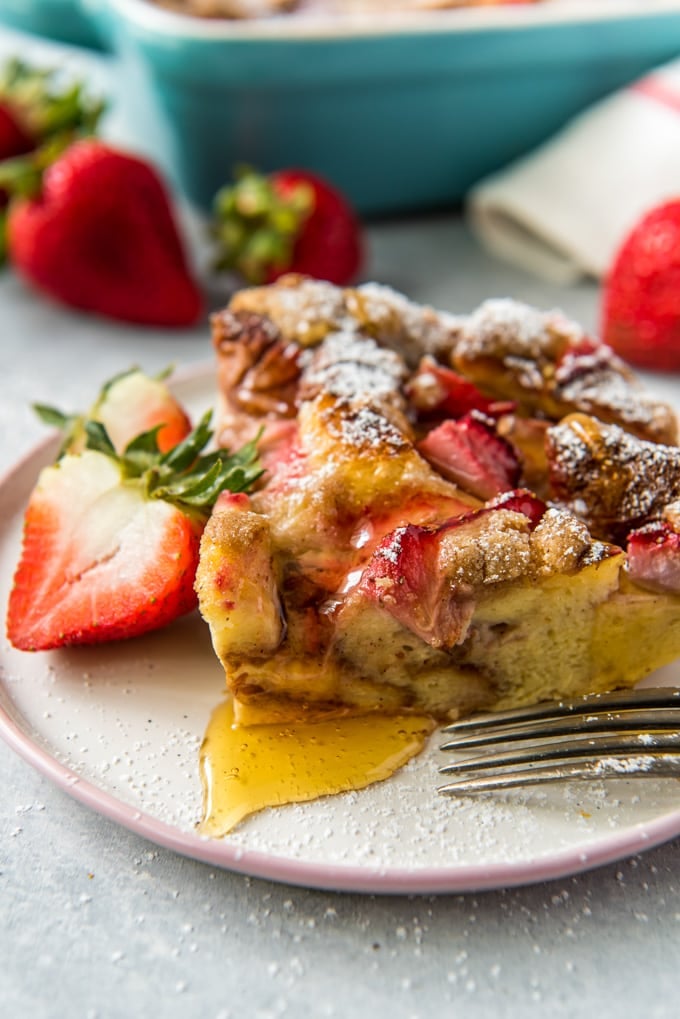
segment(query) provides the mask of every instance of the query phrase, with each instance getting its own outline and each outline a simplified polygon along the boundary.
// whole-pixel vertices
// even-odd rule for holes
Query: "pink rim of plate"
[[[89,808],[157,845],[204,863],[250,876],[308,888],[376,894],[420,894],[474,892],[526,885],[573,875],[655,847],[680,834],[680,809],[645,824],[639,824],[603,839],[585,849],[570,849],[541,858],[516,862],[415,869],[394,867],[376,868],[315,863],[275,856],[234,846],[225,841],[207,839],[175,828],[129,806],[83,779],[53,758],[16,725],[4,709],[0,707],[0,735],[10,747],[58,787]]]
[[[680,809],[669,812],[651,821],[632,825],[586,846],[578,846],[537,858],[518,861],[476,865],[458,864],[447,867],[408,868],[326,864],[281,857],[232,845],[228,841],[210,839],[176,828],[130,806],[86,780],[58,761],[17,724],[0,704],[0,737],[20,756],[55,785],[85,806],[155,844],[187,857],[224,869],[254,877],[310,888],[371,894],[423,894],[472,892],[521,886],[577,874],[650,849],[680,835]],[[55,441],[50,438],[37,445],[0,479],[0,491],[30,465],[33,459],[46,452]],[[206,364],[181,369],[173,378],[172,383],[181,387],[199,381],[206,372]]]

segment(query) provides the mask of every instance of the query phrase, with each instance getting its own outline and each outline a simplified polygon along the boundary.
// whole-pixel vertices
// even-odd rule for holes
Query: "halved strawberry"
[[[99,421],[104,426],[117,453],[122,453],[134,437],[157,428],[156,439],[160,452],[166,452],[185,438],[191,432],[191,422],[185,410],[166,385],[167,371],[152,378],[137,368],[133,368],[116,376],[104,384],[97,399],[86,415],[68,415],[50,406],[35,404],[34,409],[45,423],[58,428],[65,433],[63,450],[73,453],[82,451],[86,445],[86,420]]]
[[[23,650],[39,650],[128,638],[163,626],[196,606],[194,587],[200,537],[210,509],[222,490],[245,491],[260,474],[253,443],[231,456],[225,449],[207,455],[202,452],[211,436],[208,413],[185,440],[164,454],[159,451],[155,428],[135,438],[119,456],[101,422],[85,422],[88,448],[78,454],[67,454],[41,473],[26,510],[22,551],[8,605],[7,632],[12,645]]]
[[[494,423],[477,412],[472,412],[457,420],[448,420],[432,430],[417,446],[419,451],[443,476],[459,485],[463,490],[483,499],[487,499],[504,491],[514,488],[519,479],[520,471],[519,459],[509,442],[496,434]]]

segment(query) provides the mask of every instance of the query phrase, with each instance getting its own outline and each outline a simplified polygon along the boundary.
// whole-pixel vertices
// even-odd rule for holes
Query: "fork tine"
[[[573,736],[577,732],[590,734],[612,732],[631,732],[668,730],[673,731],[680,728],[680,690],[650,691],[657,696],[648,697],[649,691],[634,691],[646,696],[622,697],[602,699],[590,697],[554,705],[540,705],[538,710],[523,708],[517,711],[508,711],[485,715],[474,723],[455,722],[441,731],[451,738],[441,745],[441,750],[461,750],[493,744],[551,737]]]
[[[592,736],[601,733],[675,732],[680,726],[680,711],[674,723],[668,712],[651,708],[647,711],[625,712],[583,715],[576,718],[548,718],[537,725],[527,720],[516,726],[507,725],[479,732],[471,736],[464,734],[442,743],[438,750],[471,750],[477,747],[486,747],[501,743],[518,743],[528,740],[556,739],[577,734]]]
[[[453,774],[488,771],[502,767],[514,767],[551,761],[556,763],[576,758],[593,760],[605,757],[634,755],[638,754],[652,755],[667,752],[680,755],[680,732],[651,735],[647,733],[627,734],[602,734],[593,738],[568,740],[537,744],[519,750],[496,752],[452,762],[439,768],[440,774]]]
[[[587,735],[610,732],[673,731],[680,727],[680,704],[675,713],[675,723],[668,709],[656,709],[609,712],[595,712],[570,718],[549,718],[536,722],[532,719],[524,719],[514,725],[507,723],[484,729],[469,735],[464,733],[445,742],[439,748],[444,751],[465,750],[494,744],[568,736],[572,736],[576,733]]]
[[[468,751],[474,748],[505,745],[505,749],[452,762],[440,768],[440,774],[455,776],[453,780],[440,787],[439,791],[446,794],[462,794],[576,779],[601,779],[630,776],[680,776],[680,688],[651,688],[578,698],[573,701],[553,702],[531,707],[489,714],[449,725],[443,730],[450,738],[439,747],[443,751]]]
[[[552,701],[527,707],[481,714],[454,722],[446,726],[442,731],[446,733],[459,733],[495,727],[502,723],[526,722],[558,718],[573,717],[598,711],[656,708],[662,708],[671,710],[680,708],[680,688],[661,687],[635,690],[626,690],[584,696],[567,701]]]
[[[572,780],[596,780],[631,777],[680,777],[680,756],[669,754],[634,753],[617,757],[606,757],[596,760],[570,762],[504,772],[488,776],[466,777],[439,787],[438,792],[447,795],[461,795]]]

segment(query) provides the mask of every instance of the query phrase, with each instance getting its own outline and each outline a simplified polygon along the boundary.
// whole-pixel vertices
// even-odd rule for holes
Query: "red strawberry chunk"
[[[517,456],[511,444],[496,434],[493,423],[473,411],[457,421],[447,420],[429,433],[417,446],[420,453],[445,477],[479,498],[488,499],[499,493],[515,487],[519,479],[521,467]]]
[[[437,362],[433,358],[427,357],[422,359],[418,369],[406,387],[406,392],[411,404],[421,419],[434,417],[447,418],[460,418],[474,409],[492,417],[498,417],[514,410],[515,404],[511,401],[498,401],[486,396],[469,380]]]
[[[436,527],[421,526],[410,524],[397,528],[381,540],[362,574],[352,598],[361,597],[378,604],[406,627],[434,647],[452,647],[464,639],[475,605],[475,591],[465,580],[447,574],[441,556],[442,547],[459,530],[462,543],[474,543],[477,524],[481,519],[501,510],[522,514],[528,518],[528,529],[533,530],[545,511],[545,504],[529,492],[517,490],[481,509],[455,517]]]
[[[555,369],[555,381],[561,388],[565,388],[582,377],[611,371],[620,372],[622,368],[622,362],[609,345],[585,336],[577,343],[567,347],[557,363]]]
[[[380,542],[363,574],[358,587],[358,593],[379,604],[404,625],[432,646],[454,646],[467,627],[474,607],[472,600],[463,596],[451,598],[449,581],[437,567],[440,531],[414,525],[407,525],[393,531]]]
[[[632,580],[642,585],[656,589],[680,593],[680,534],[673,530],[670,525],[664,522],[655,522],[631,532],[628,538],[628,573]]]
[[[522,513],[529,519],[531,530],[535,528],[543,517],[547,507],[545,502],[526,489],[518,489],[511,491],[507,491],[489,502],[487,509],[504,509],[509,511]]]

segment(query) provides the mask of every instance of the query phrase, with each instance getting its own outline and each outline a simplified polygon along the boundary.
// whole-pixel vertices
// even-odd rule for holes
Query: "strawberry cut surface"
[[[191,432],[164,452],[158,444],[165,424],[160,423],[124,441],[125,421],[119,421],[121,449],[117,449],[102,419],[66,415],[52,408],[40,407],[40,417],[67,433],[57,463],[42,470],[25,511],[22,550],[8,604],[7,636],[15,648],[30,651],[130,638],[159,628],[197,607],[194,585],[198,564],[201,536],[212,508],[222,492],[246,493],[261,474],[254,441],[233,453],[223,448],[204,452],[212,437],[209,411]],[[134,380],[134,399],[125,398],[121,405],[132,408],[139,421],[139,390],[159,395],[158,384],[165,409],[173,398],[160,381],[132,371],[107,383],[94,407],[97,411],[121,382]],[[180,404],[173,405],[188,423]]]
[[[411,404],[421,418],[426,419],[431,417],[452,418],[457,419],[475,410],[494,418],[513,411],[515,407],[514,401],[500,401],[486,396],[470,381],[460,374],[426,356],[422,361],[417,371],[407,385],[407,394]]]
[[[125,638],[155,629],[195,607],[193,580],[201,526],[166,501],[145,499],[138,483],[121,484],[121,471],[111,459],[92,450],[75,457],[68,457],[44,470],[26,511],[23,553],[10,597],[8,613],[8,635],[14,646],[24,650],[40,650],[76,643],[88,643]]]

